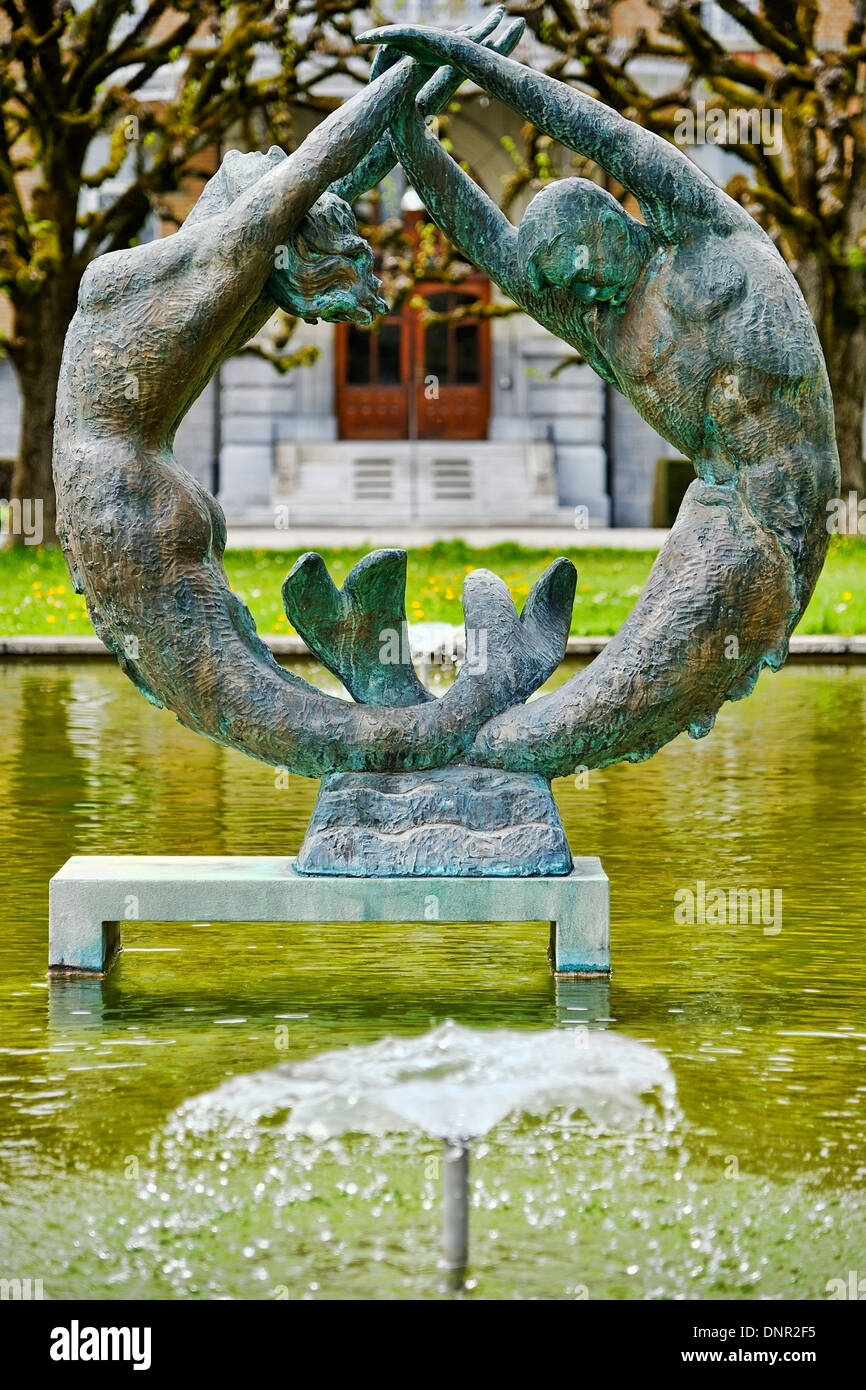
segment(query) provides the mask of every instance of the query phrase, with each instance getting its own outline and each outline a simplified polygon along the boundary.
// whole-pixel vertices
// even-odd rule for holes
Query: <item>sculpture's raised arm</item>
[[[660,137],[626,119],[589,95],[476,43],[466,36],[435,28],[397,25],[371,30],[359,36],[359,42],[387,44],[428,64],[450,64],[553,138],[598,163],[638,200],[650,227],[665,240],[676,240],[694,222],[712,222],[717,229],[736,225],[741,211],[678,149]]]
[[[351,203],[385,179],[397,163],[392,141],[387,133],[382,135],[365,157],[343,178],[333,185],[331,191]],[[425,117],[435,116],[449,103],[465,79],[464,74],[452,68],[444,68],[432,77],[422,66],[418,66],[413,86],[416,92],[423,87],[418,97],[418,106]],[[480,23],[461,27],[455,31],[477,42],[483,42],[495,31],[505,14],[505,6],[499,5],[488,12]],[[510,24],[496,45],[498,50],[507,53],[515,47],[525,23],[521,20]],[[398,60],[398,55],[384,47],[378,53],[371,72],[371,83]]]
[[[387,176],[397,160],[387,129],[403,111],[415,111],[415,97],[423,113],[439,111],[465,78],[452,69],[434,72],[385,49],[377,59],[370,85],[321,123],[290,156],[274,145],[268,154],[229,152],[185,222],[180,234],[161,252],[169,274],[175,273],[171,262],[184,255],[185,237],[193,239],[195,257],[209,266],[212,295],[244,306],[243,321],[231,338],[231,351],[253,336],[277,305],[298,316],[308,316],[293,289],[291,276],[280,275],[280,258],[298,264],[289,244],[309,212],[315,219],[306,229],[313,255],[329,248],[356,264],[358,284],[357,305],[341,316],[368,323],[386,307],[378,296],[369,249],[358,236],[347,204]],[[505,10],[499,5],[479,24],[466,30],[468,37],[486,39],[500,23]],[[509,53],[522,33],[523,21],[509,23],[495,43]],[[222,278],[212,273],[218,260],[225,269]]]
[[[390,139],[402,165],[435,221],[463,256],[484,271],[518,303],[523,302],[521,277],[517,273],[517,234],[515,228],[479,185],[465,173],[426,126],[425,117],[428,103],[423,100],[425,93],[443,77],[439,73],[416,101],[408,100],[403,103],[390,129]],[[506,54],[516,47],[525,24],[519,19],[507,27],[490,45]]]
[[[285,242],[322,194],[356,168],[417,89],[418,69],[412,62],[400,62],[333,112],[309,134],[300,146],[242,193],[221,217],[217,236],[227,256],[235,250],[243,254],[245,271],[249,276],[273,263],[274,247]]]

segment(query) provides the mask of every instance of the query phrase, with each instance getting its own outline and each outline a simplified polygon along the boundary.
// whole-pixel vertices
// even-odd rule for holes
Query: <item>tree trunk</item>
[[[866,320],[860,319],[854,327],[847,315],[846,322],[836,324],[831,341],[825,345],[825,355],[834,402],[837,440],[841,466],[841,496],[845,499],[850,491],[856,492],[860,498],[866,495],[866,472],[864,468],[863,445],[864,398],[866,394]]]
[[[32,300],[16,306],[15,347],[11,354],[21,395],[22,410],[20,446],[12,477],[11,498],[10,543],[17,546],[38,539],[45,545],[56,544],[56,506],[52,468],[53,427],[57,386],[64,338],[75,309],[78,281],[71,282],[65,277],[52,277]]]

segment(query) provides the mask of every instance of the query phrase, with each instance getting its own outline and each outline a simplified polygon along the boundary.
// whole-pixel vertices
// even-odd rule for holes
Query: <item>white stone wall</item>
[[[277,444],[284,442],[336,440],[337,426],[334,410],[334,328],[326,324],[312,325],[300,324],[290,342],[290,352],[310,343],[320,349],[317,362],[280,375],[270,363],[253,354],[240,354],[221,368],[219,386],[220,416],[220,502],[230,520],[270,506]]]
[[[15,459],[18,453],[20,429],[20,398],[13,368],[8,359],[0,359],[0,456],[4,459]]]
[[[220,414],[221,430],[219,499],[229,520],[239,517],[252,508],[268,506],[274,458],[274,444],[278,429],[294,418],[296,390],[293,373],[281,377],[268,363],[249,355],[239,355],[225,364],[220,371]]]
[[[204,487],[211,491],[213,481],[213,468],[215,433],[215,414],[217,395],[217,383],[212,380],[181,423],[176,436],[174,453],[177,459]]]
[[[618,527],[647,527],[653,524],[653,504],[656,474],[659,460],[676,456],[676,451],[643,420],[628,400],[612,387],[608,393],[608,408],[610,412],[609,434],[611,451],[615,462],[613,477],[612,522]]]

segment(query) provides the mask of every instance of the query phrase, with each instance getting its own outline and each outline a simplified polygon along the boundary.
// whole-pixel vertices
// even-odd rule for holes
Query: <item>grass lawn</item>
[[[464,575],[473,567],[487,567],[506,579],[519,609],[532,584],[557,552],[506,544],[473,550],[461,542],[442,542],[410,552],[407,591],[408,620],[462,623],[460,595]],[[0,634],[74,634],[92,631],[83,599],[74,593],[60,551],[26,547],[0,551]],[[581,549],[568,552],[577,567],[578,577],[572,632],[580,635],[603,635],[615,632],[631,608],[653,561],[653,552],[606,549]],[[833,535],[827,561],[811,603],[798,630],[803,633],[866,634],[866,540]],[[262,633],[285,633],[293,631],[282,610],[279,586],[300,551],[238,551],[227,552],[226,567],[233,588],[246,601]],[[340,585],[364,549],[325,550],[322,554],[335,581]]]

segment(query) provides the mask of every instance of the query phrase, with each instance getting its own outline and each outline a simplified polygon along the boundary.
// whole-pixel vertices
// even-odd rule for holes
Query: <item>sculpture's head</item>
[[[606,301],[619,305],[626,300],[647,258],[648,235],[643,225],[627,214],[618,201],[604,189],[588,180],[574,177],[550,183],[533,198],[518,229],[519,259],[533,289],[539,291],[549,288],[565,290],[583,302]]]
[[[326,191],[313,205],[285,246],[274,248],[274,269],[267,281],[268,291],[283,310],[313,323],[322,318],[330,322],[350,321],[368,325],[376,315],[388,312],[388,304],[377,294],[382,285],[373,272],[373,254],[367,242],[359,234],[352,209],[344,200]],[[267,153],[228,151],[217,173],[209,181],[184,224],[185,228],[224,211],[240,196],[289,156],[278,146],[271,146]]]
[[[364,325],[370,323],[376,315],[387,313],[389,304],[379,296],[381,282],[373,272],[373,253],[367,242],[359,235],[353,212],[345,200],[326,192],[319,198],[276,259],[276,267],[268,280],[268,290],[281,308],[310,322],[323,319],[329,322],[349,321]]]

